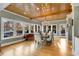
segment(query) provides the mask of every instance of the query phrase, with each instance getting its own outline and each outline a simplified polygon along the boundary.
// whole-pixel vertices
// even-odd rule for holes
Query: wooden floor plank
[[[22,42],[12,45],[6,46],[1,48],[1,55],[4,56],[72,56],[72,47],[70,46],[72,46],[71,42],[69,42],[67,38],[57,37],[55,37],[53,42],[52,42],[51,46],[46,46],[39,48],[35,47],[35,43],[32,41],[26,41]]]

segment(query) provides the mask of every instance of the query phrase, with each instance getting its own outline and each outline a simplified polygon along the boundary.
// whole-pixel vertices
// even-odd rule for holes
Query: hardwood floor
[[[1,55],[4,56],[71,56],[72,54],[72,49],[71,44],[72,43],[68,42],[67,38],[63,37],[64,38],[60,37],[55,37],[53,42],[51,46],[48,46],[46,45],[40,48],[39,49],[39,45],[38,47],[33,41],[26,41],[12,45],[6,46],[1,48]]]

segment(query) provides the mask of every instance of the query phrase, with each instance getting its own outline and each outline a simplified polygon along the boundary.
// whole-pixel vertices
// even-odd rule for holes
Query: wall
[[[79,19],[75,19],[74,24],[74,29],[75,27],[74,34],[74,35],[79,37]]]
[[[0,12],[2,10],[10,4],[11,3],[0,3]]]
[[[73,47],[73,54],[77,56],[79,56],[79,6],[74,6],[74,34]]]
[[[1,11],[0,14],[1,12],[0,19],[0,24],[1,22],[1,17],[12,19],[18,21],[20,21],[32,24],[36,24],[41,25],[41,23],[36,21],[31,21],[26,18],[21,17],[17,15],[15,15],[6,11]],[[12,38],[4,39],[5,40],[1,39],[1,34],[2,36],[1,31],[1,23],[0,26],[0,35],[1,33],[0,38],[1,46],[3,44],[7,44],[13,42],[17,43],[15,42],[18,41],[18,42],[23,40],[23,38],[21,37]]]
[[[1,46],[1,17],[0,19],[0,48]]]
[[[34,24],[42,24],[40,22],[36,21],[27,20],[29,19],[27,18],[21,17],[17,15],[15,15],[7,11],[1,11],[0,14],[1,12],[1,17],[3,17],[16,20],[22,21]]]
[[[51,25],[56,24],[57,26],[57,36],[61,35],[60,34],[59,30],[60,32],[59,28],[60,24],[66,24],[67,23],[65,19],[60,19],[62,20],[57,20],[49,21],[45,21],[41,24],[44,25]]]
[[[69,41],[72,41],[72,18],[70,16],[68,19],[68,37]]]
[[[79,36],[79,7],[75,7],[74,10],[74,29],[75,27],[74,34],[75,36]]]

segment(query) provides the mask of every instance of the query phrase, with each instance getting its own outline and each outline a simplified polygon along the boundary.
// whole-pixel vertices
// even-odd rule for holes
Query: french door
[[[59,32],[60,36],[68,36],[68,33],[66,24],[60,24],[59,28]]]

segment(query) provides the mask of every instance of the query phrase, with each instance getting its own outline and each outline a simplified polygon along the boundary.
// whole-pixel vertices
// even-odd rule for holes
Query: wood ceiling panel
[[[23,16],[28,17],[31,19],[37,19],[38,18],[43,19],[44,17],[48,17],[49,18],[50,16],[50,19],[59,19],[66,18],[66,15],[72,12],[72,7],[70,3],[14,3],[16,4],[13,3],[11,4],[7,7],[5,9],[12,12],[16,13]],[[63,14],[62,16],[60,15]],[[52,16],[52,17],[51,18],[51,16]]]
[[[10,4],[7,8],[4,9],[15,13],[26,17],[31,18],[31,16],[27,14],[24,14],[24,11],[19,8],[17,8],[14,4]]]
[[[48,21],[57,20],[66,19],[67,16],[66,15],[68,14],[64,13],[63,14],[53,15],[41,18],[36,18],[36,20],[41,21]]]

